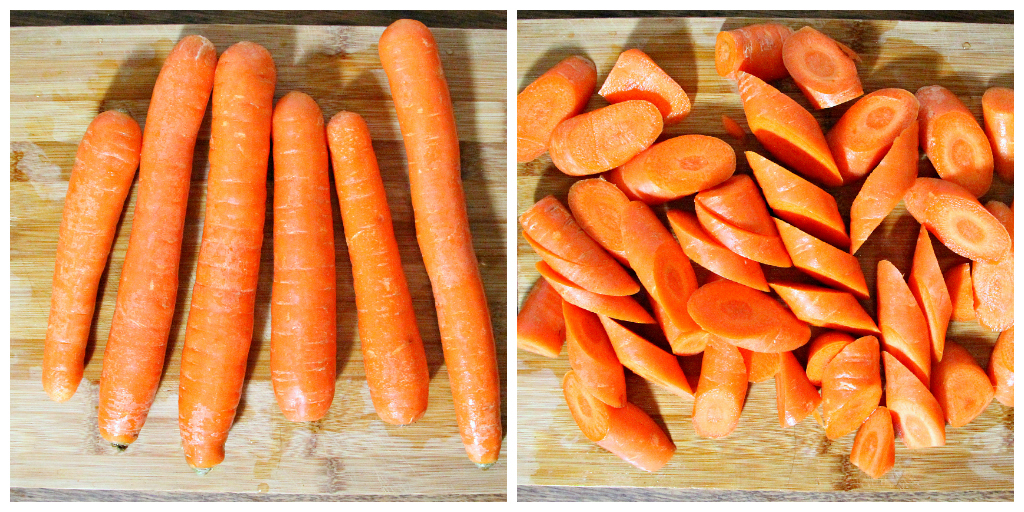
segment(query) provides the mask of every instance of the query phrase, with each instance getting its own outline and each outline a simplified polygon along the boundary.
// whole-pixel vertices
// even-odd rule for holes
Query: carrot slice
[[[977,363],[967,350],[951,340],[947,345],[947,349],[942,360],[935,363],[932,370],[930,389],[943,410],[946,420],[953,427],[960,427],[969,423],[983,411],[993,399],[995,391],[987,374]]]
[[[830,151],[822,129],[813,115],[791,98],[755,76],[741,71],[738,75],[738,86],[748,125],[755,136],[768,151],[789,167],[807,178],[827,186],[840,186],[843,181]]]
[[[569,362],[572,369],[577,375],[588,392],[609,406],[619,408],[626,404],[626,386],[623,366],[620,362],[597,315],[563,301],[563,311]]]
[[[864,335],[881,333],[876,324],[852,294],[845,292],[806,284],[783,282],[770,283],[771,288],[780,296],[797,318],[811,325],[833,329],[838,329]]]
[[[740,229],[753,233],[766,236],[778,236],[778,232],[771,219],[765,200],[754,181],[749,175],[742,174],[733,176],[717,186],[700,192],[695,196],[694,200],[722,220]]]
[[[621,166],[607,173],[606,178],[624,191],[628,197],[654,205],[677,199],[717,185],[732,176],[736,167],[735,152],[729,144],[717,138],[704,135],[690,134],[672,138],[651,146]]]
[[[655,472],[665,465],[675,452],[675,446],[661,427],[639,408],[629,402],[622,408],[610,407],[589,394],[573,371],[568,371],[563,379],[563,392],[573,418],[586,437],[600,446],[640,469],[651,472]]]
[[[785,67],[800,89],[816,109],[826,108],[841,104],[863,95],[863,90],[854,61],[836,41],[811,27],[805,26],[785,40],[782,54]]]
[[[681,121],[690,113],[691,105],[688,96],[679,84],[673,79],[646,54],[638,49],[631,49],[621,53],[598,93],[610,103],[617,103],[630,100],[646,100],[656,105],[663,117],[665,125],[675,124]]]
[[[729,31],[720,31],[716,37],[715,54],[716,71],[721,77],[734,78],[737,71],[747,72],[765,81],[771,81],[788,75],[782,59],[782,50],[785,40],[792,34],[792,30],[785,26],[773,23],[750,25]]]
[[[780,237],[756,234],[736,227],[717,216],[699,203],[695,203],[696,215],[700,224],[713,238],[736,254],[759,263],[780,267],[792,267],[792,261]]]
[[[1012,250],[1006,253],[1001,259],[993,263],[982,261],[974,262],[971,279],[973,288],[975,310],[978,321],[982,326],[993,331],[1002,331],[1012,327],[1014,322],[1013,295],[1014,254]]]
[[[687,308],[691,316],[703,330],[722,338],[727,342],[756,352],[775,353],[793,350],[807,343],[810,337],[810,328],[769,295],[749,287],[725,279],[705,284],[691,295]]]
[[[886,385],[885,389],[887,405],[893,416],[895,429],[907,447],[912,449],[941,446],[945,445],[945,422],[942,408],[924,383],[892,354],[884,352],[883,357]]]
[[[932,361],[941,361],[943,357],[943,350],[946,332],[952,312],[952,303],[927,231],[922,225],[919,235],[908,280],[909,287],[926,318],[931,346]]]
[[[792,260],[795,267],[826,284],[838,287],[862,298],[868,298],[869,294],[864,275],[857,258],[814,237],[779,219],[774,219],[779,231],[780,236]]]
[[[895,462],[895,440],[892,416],[889,410],[883,406],[878,406],[860,427],[854,440],[850,458],[851,462],[872,478],[879,479],[891,470]]]
[[[916,97],[907,90],[895,88],[889,88],[875,91],[863,96],[849,108],[826,135],[828,143],[840,173],[847,184],[868,174],[882,159],[889,150],[895,139],[911,125],[916,125],[920,105]],[[917,137],[914,146],[916,158]]]
[[[851,240],[850,251],[853,255],[902,199],[915,182],[918,174],[918,124],[912,122],[893,142],[889,150],[872,172],[868,175],[852,203],[850,210],[850,234]]]
[[[832,440],[837,439],[857,429],[878,405],[882,395],[881,377],[879,371],[879,341],[873,336],[865,336],[849,344],[826,365],[822,377],[822,386],[821,390],[823,421],[827,437]]]
[[[779,353],[768,353],[754,352],[746,349],[740,348],[740,352],[743,357],[748,373],[748,382],[753,383],[759,383],[770,379],[776,376],[780,368],[781,362]]]
[[[669,343],[671,349],[673,354],[682,356],[700,354],[705,348],[708,340],[707,338],[708,334],[700,329],[687,331],[681,330],[675,323],[670,321],[667,316],[668,314],[665,308],[655,301],[651,300],[650,303],[656,320]]]
[[[821,397],[818,391],[809,380],[804,369],[791,352],[778,353],[779,371],[775,376],[776,398],[780,425],[784,428],[794,426],[816,409],[821,402]]]
[[[591,178],[575,182],[569,189],[567,200],[568,206],[578,224],[593,240],[597,242],[613,256],[624,264],[628,263],[623,247],[620,225],[620,214],[630,200],[616,185],[599,178]]]
[[[971,260],[994,262],[998,261],[1010,247],[1010,238],[1004,226],[966,189],[945,179],[925,178],[917,178],[914,184],[905,194],[904,201],[908,212],[920,223],[926,226],[944,245],[954,252]]]
[[[994,87],[986,90],[982,97],[982,103],[984,130],[990,142],[994,159],[995,172],[1002,180],[1008,183],[1013,183],[1014,160],[1014,100],[1013,89],[998,87]]]
[[[730,117],[723,114],[722,116],[722,122],[725,132],[741,143],[746,140],[746,132],[739,123]]]
[[[938,85],[921,87],[915,94],[919,102],[920,144],[940,176],[967,189],[976,197],[984,195],[991,187],[994,165],[992,148],[982,128],[967,107],[950,90]]]
[[[565,326],[562,310],[562,298],[551,284],[546,279],[542,278],[536,282],[526,298],[517,316],[516,326],[517,330],[517,347],[532,353],[551,358],[557,358],[561,351],[565,337]]]
[[[686,256],[701,266],[720,276],[765,292],[770,291],[762,269],[758,263],[735,253],[719,243],[702,229],[695,214],[678,210],[669,210],[667,216],[670,224]]]
[[[748,384],[748,373],[742,356],[737,347],[717,339],[709,342],[703,356],[699,382],[694,397],[694,408],[692,418],[694,429],[699,436],[707,438],[720,438],[726,436],[734,430],[738,424],[746,395]]]
[[[611,105],[567,119],[556,127],[549,141],[549,153],[555,166],[564,173],[573,176],[591,175],[610,170],[625,163],[651,145],[663,131],[663,120],[660,112],[654,104],[643,100],[630,100]]]
[[[829,331],[819,335],[811,342],[808,353],[806,372],[808,379],[815,386],[821,386],[825,367],[830,361],[848,345],[854,342],[854,338],[846,333],[835,331]]]
[[[517,162],[522,163],[532,161],[546,152],[551,135],[558,124],[582,112],[593,93],[596,85],[596,66],[591,60],[579,55],[573,55],[563,60],[540,76],[517,95]]]
[[[925,387],[930,386],[931,348],[928,326],[925,315],[899,270],[889,260],[880,260],[877,265],[877,314],[884,351],[891,353],[920,379]]]
[[[745,154],[748,162],[768,204],[775,215],[818,238],[838,247],[849,247],[850,240],[834,197],[817,186],[758,154],[748,150]]]
[[[595,313],[630,322],[639,323],[654,323],[655,321],[646,310],[632,298],[627,296],[610,296],[592,293],[579,287],[558,273],[542,260],[536,263],[537,269],[565,301],[582,308]]]
[[[600,320],[604,327],[615,353],[622,365],[629,369],[639,376],[663,387],[681,397],[693,397],[693,392],[675,356],[663,350],[650,342],[630,331],[614,320],[605,316],[601,316]]]
[[[999,201],[992,200],[985,203],[984,207],[1004,226],[1007,231],[1011,241],[1011,249],[1013,245],[1014,233],[1014,225],[1013,212],[1012,208],[1008,206],[1004,203]]]
[[[1014,407],[1014,328],[1012,327],[1000,334],[992,351],[987,372],[994,389],[994,398],[1004,405],[1010,407]]]
[[[974,304],[974,297],[973,284],[971,278],[970,263],[963,263],[954,266],[947,270],[943,275],[948,292],[950,296],[952,310],[951,321],[973,321],[977,319]]]

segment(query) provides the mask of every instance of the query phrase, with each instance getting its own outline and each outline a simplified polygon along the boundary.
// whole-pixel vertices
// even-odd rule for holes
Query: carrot
[[[591,60],[579,55],[572,55],[558,63],[535,80],[517,95],[517,162],[522,163],[532,161],[547,151],[549,139],[556,126],[561,122],[582,112],[593,93],[596,85],[596,66]]]
[[[738,424],[748,387],[748,373],[742,357],[737,347],[717,339],[709,342],[703,356],[699,382],[694,397],[693,425],[697,435],[707,438],[718,438],[725,437],[735,429]]]
[[[863,90],[854,61],[847,52],[848,48],[842,47],[833,39],[809,26],[804,26],[784,41],[782,54],[784,65],[796,84],[815,108],[820,109],[832,107],[846,102],[863,95]]]
[[[755,352],[741,348],[740,351],[748,371],[748,381],[751,383],[757,383],[765,381],[775,377],[780,370],[781,362],[780,353],[767,353]]]
[[[895,443],[892,416],[889,410],[883,406],[878,406],[860,427],[854,440],[850,456],[851,462],[872,478],[879,479],[891,470],[895,462]]]
[[[822,417],[827,438],[832,440],[837,439],[857,429],[870,415],[878,405],[882,395],[881,377],[879,371],[879,341],[873,336],[865,336],[847,345],[823,368],[821,393]]]
[[[895,429],[907,447],[911,449],[941,446],[945,445],[945,422],[942,408],[924,383],[892,354],[884,352],[883,357],[886,385],[885,390],[887,406],[892,414]]]
[[[871,234],[897,205],[913,185],[918,175],[918,127],[917,123],[911,123],[893,142],[889,150],[865,180],[850,207],[850,253],[854,255]]]
[[[948,292],[950,296],[952,310],[951,317],[952,321],[973,321],[977,319],[975,309],[973,285],[971,279],[970,263],[963,263],[954,266],[947,270],[943,275]]]
[[[1013,291],[1014,258],[1012,249],[1006,253],[1001,259],[994,263],[979,261],[973,263],[971,280],[973,289],[975,310],[978,321],[982,326],[990,330],[1000,332],[1012,327],[1014,322]]]
[[[877,315],[884,350],[892,354],[916,375],[926,387],[930,385],[931,345],[927,320],[913,293],[897,268],[887,260],[880,260],[877,265],[876,277],[877,285]]]
[[[687,257],[703,267],[728,279],[765,292],[769,291],[768,284],[760,265],[756,262],[738,255],[719,243],[702,229],[695,214],[678,210],[669,210],[667,214],[670,225]]]
[[[739,123],[730,117],[724,114],[721,116],[724,131],[739,142],[741,143],[746,140],[746,132]]]
[[[904,202],[909,213],[920,223],[924,225],[947,247],[954,252],[974,261],[985,261],[993,263],[999,260],[1010,247],[1010,238],[1004,226],[966,189],[952,182],[933,178],[917,178],[914,184],[905,194]]]
[[[532,353],[551,358],[557,358],[561,351],[565,337],[565,327],[562,309],[562,298],[550,283],[546,279],[542,278],[536,282],[526,298],[518,313],[516,322],[517,334],[517,347]]]
[[[812,235],[838,247],[849,247],[850,240],[834,197],[817,186],[756,153],[748,150],[745,155],[766,201],[775,215]]]
[[[643,100],[628,100],[569,118],[558,125],[551,136],[548,149],[552,161],[559,170],[571,176],[581,176],[595,174],[610,170],[625,163],[651,145],[662,132],[663,124],[661,113],[654,104]]]
[[[895,139],[911,125],[916,125],[919,109],[919,102],[913,94],[903,89],[889,88],[874,91],[864,96],[852,105],[826,134],[826,138],[840,173],[846,183],[857,180],[872,171],[890,149]],[[915,154],[917,140],[915,136]]]
[[[755,76],[739,71],[737,83],[748,125],[755,136],[767,150],[777,157],[782,163],[809,179],[827,186],[840,186],[843,181],[830,151],[822,129],[813,115],[791,98]]]
[[[1014,102],[1013,89],[998,87],[993,87],[986,90],[982,98],[982,103],[984,130],[990,142],[994,159],[995,172],[1003,181],[1012,184],[1014,167]]]
[[[615,185],[600,178],[591,178],[577,181],[569,188],[567,200],[568,206],[574,218],[584,232],[622,263],[628,263],[623,247],[619,218],[621,212],[630,201],[624,193]]]
[[[803,368],[791,352],[778,353],[779,369],[775,375],[776,397],[780,426],[784,428],[794,426],[817,408],[821,401],[821,396],[809,380]]]
[[[653,145],[619,167],[606,174],[607,179],[618,186],[631,200],[640,200],[653,205],[681,198],[720,184],[734,174],[736,166],[735,153],[731,146],[720,139],[704,135],[689,134],[672,138]]]
[[[950,340],[943,359],[933,365],[930,388],[943,411],[945,419],[954,428],[963,426],[969,423],[983,411],[993,399],[995,391],[987,374],[964,348]]]
[[[349,112],[339,112],[330,121],[327,131],[346,242],[352,267],[359,337],[368,387],[377,414],[384,422],[402,425],[414,422],[425,413],[428,403],[429,373],[424,349],[393,229],[387,197],[366,123],[359,115]]]
[[[945,336],[952,311],[951,300],[927,231],[922,225],[920,230],[914,254],[912,266],[908,279],[909,287],[926,318],[931,346],[931,361],[942,361]]]
[[[792,262],[780,237],[756,234],[739,228],[730,224],[711,212],[700,203],[695,203],[696,215],[701,226],[718,242],[736,254],[759,263],[780,267],[792,267]]]
[[[769,237],[778,236],[778,232],[771,219],[765,200],[754,181],[749,175],[741,174],[733,176],[715,187],[701,191],[694,198],[695,203],[699,204],[722,220],[742,230]]]
[[[460,173],[459,143],[451,101],[436,44],[429,29],[417,20],[398,20],[390,25],[381,36],[378,46],[382,66],[387,76],[408,158],[411,194],[419,246],[433,291],[439,326],[460,432],[470,460],[486,467],[497,460],[501,444],[500,377],[498,373],[490,314],[473,247]]]
[[[815,338],[810,344],[807,358],[806,373],[809,380],[814,386],[821,386],[824,369],[831,360],[848,345],[854,341],[853,337],[846,333],[837,331],[826,331]]]
[[[1007,231],[1011,241],[1011,249],[1012,249],[1014,237],[1014,227],[1013,210],[1003,202],[993,200],[989,200],[984,206],[1004,227]]]
[[[833,329],[837,329],[865,335],[881,333],[875,323],[853,295],[846,292],[810,285],[785,282],[774,282],[769,285],[783,300],[797,318],[811,325]]]
[[[334,238],[328,170],[329,158],[322,113],[316,102],[309,96],[300,92],[290,92],[277,102],[272,121],[274,172],[274,212],[273,219],[274,277],[271,299],[271,377],[277,401],[285,417],[291,421],[314,421],[326,415],[334,398],[336,370],[336,277],[334,259]]]
[[[695,330],[684,331],[675,323],[671,321],[665,308],[656,301],[651,300],[650,304],[656,320],[667,340],[673,354],[683,356],[700,354],[706,348],[708,333],[699,329]]]
[[[535,265],[539,272],[565,301],[582,308],[595,313],[630,322],[639,323],[655,323],[655,321],[645,309],[629,296],[608,296],[593,293],[579,287],[556,272],[545,261],[540,261]]]
[[[987,372],[994,389],[994,398],[1002,404],[1009,407],[1014,407],[1014,328],[1011,327],[999,335],[990,357]]]
[[[242,41],[225,50],[217,64],[212,102],[213,117],[209,158],[210,164],[206,201],[207,207],[181,362],[179,394],[179,424],[186,460],[197,472],[205,473],[224,460],[224,447],[241,395],[253,330],[254,314],[266,205],[266,185],[276,71],[272,56],[260,45]]]
[[[99,285],[115,237],[117,225],[139,163],[142,137],[138,123],[129,116],[117,111],[106,111],[95,117],[87,129],[80,143],[68,185],[56,252],[50,314],[47,327],[43,360],[43,388],[52,400],[62,402],[71,398],[77,390],[84,372],[85,356]]]
[[[573,418],[586,437],[605,449],[644,471],[655,472],[665,465],[675,452],[675,446],[661,427],[639,408],[628,402],[621,408],[610,407],[589,394],[573,371],[568,371],[563,378],[563,392]]]
[[[567,208],[553,196],[547,196],[523,213],[520,219],[524,237],[552,268],[580,287],[597,294],[620,296],[632,295],[639,291],[640,287],[613,258],[578,225]]]
[[[705,284],[692,294],[687,306],[690,315],[703,330],[715,335],[736,346],[757,352],[774,353],[794,350],[807,343],[810,337],[810,328],[767,294],[746,286],[726,280]]]
[[[984,132],[971,112],[952,92],[941,85],[921,87],[916,94],[920,107],[919,119],[920,127],[920,145],[940,176],[963,187],[976,197],[984,195],[991,186],[994,164],[992,148]]]
[[[727,78],[735,78],[736,72],[740,71],[749,73],[765,81],[771,81],[788,75],[782,59],[782,50],[785,40],[792,34],[792,30],[785,26],[773,23],[750,25],[729,31],[720,31],[716,37],[715,54],[715,64],[718,75]]]
[[[846,252],[836,248],[778,219],[774,219],[781,238],[792,260],[795,267],[824,283],[845,290],[861,298],[868,298],[868,290],[864,275],[857,258]]]
[[[626,385],[623,367],[618,358],[599,318],[595,314],[563,301],[563,311],[569,362],[572,369],[578,376],[582,384],[590,394],[612,407],[619,408],[626,404]]]
[[[645,53],[638,49],[630,49],[621,53],[598,93],[610,103],[617,103],[630,100],[646,100],[656,105],[663,117],[665,125],[675,124],[682,121],[690,112],[690,100],[680,85],[673,79]]]
[[[604,316],[600,316],[600,320],[604,327],[615,353],[622,365],[629,369],[639,376],[665,388],[674,394],[681,397],[693,397],[693,391],[675,356],[663,350],[652,343],[633,333],[611,318]]]
[[[195,144],[213,87],[217,56],[215,45],[201,35],[183,37],[168,55],[155,82],[145,123],[139,169],[138,192],[131,233],[122,268],[110,331],[104,352],[97,413],[100,433],[105,440],[122,447],[134,441],[139,434],[155,397],[162,374],[167,342],[172,327],[179,280],[179,262],[186,215]]]

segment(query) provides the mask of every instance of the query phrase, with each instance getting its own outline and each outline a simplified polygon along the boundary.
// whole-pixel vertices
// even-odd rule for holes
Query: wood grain
[[[106,489],[114,491],[300,493],[339,497],[461,496],[470,499],[491,499],[506,492],[506,458],[482,472],[466,458],[455,421],[430,289],[416,243],[402,141],[375,44],[384,27],[190,25],[18,28],[11,29],[11,486],[29,488]],[[243,398],[226,449],[227,461],[203,478],[192,473],[182,457],[177,422],[177,380],[183,336],[201,234],[208,163],[209,113],[197,145],[183,249],[178,301],[163,381],[140,439],[121,455],[100,439],[96,427],[96,402],[103,354],[134,211],[135,193],[125,211],[100,293],[84,381],[72,401],[57,405],[46,398],[40,383],[42,345],[47,319],[58,225],[76,146],[91,118],[104,109],[123,109],[143,125],[153,82],[169,50],[185,34],[204,34],[222,50],[241,39],[261,43],[272,53],[279,70],[276,100],[291,90],[302,90],[317,99],[327,120],[341,109],[356,111],[367,118],[388,193],[401,254],[427,352],[431,377],[429,410],[419,423],[404,427],[385,425],[375,415],[365,381],[356,330],[351,275],[336,199],[332,197],[338,269],[338,376],[335,402],[329,415],[321,421],[302,424],[287,423],[278,409],[269,380],[269,301],[272,278],[272,209],[268,208],[253,341]],[[506,281],[505,30],[435,29],[451,90],[460,134],[463,173],[474,240],[491,309],[501,374],[505,375]]]
[[[779,428],[772,382],[752,385],[738,430],[723,440],[698,439],[691,426],[692,401],[680,399],[631,374],[627,379],[630,399],[665,426],[678,448],[674,458],[657,474],[642,473],[585,439],[573,421],[561,395],[560,380],[568,366],[566,359],[550,360],[519,351],[517,367],[517,484],[539,498],[577,499],[586,494],[584,487],[616,487],[602,496],[632,499],[651,497],[651,492],[622,493],[629,488],[674,488],[676,498],[745,496],[731,491],[836,493],[923,493],[934,498],[939,490],[952,500],[961,492],[990,492],[1000,500],[1013,495],[1013,409],[994,404],[969,426],[948,430],[946,447],[909,452],[897,441],[896,467],[881,480],[871,480],[848,462],[853,435],[830,443],[811,419],[785,431]],[[740,143],[726,135],[719,116],[727,114],[749,131],[734,84],[718,76],[712,62],[716,32],[768,20],[748,18],[639,19],[519,20],[517,27],[517,89],[521,89],[565,56],[577,52],[594,60],[601,80],[623,49],[642,48],[684,87],[694,104],[687,120],[668,129],[662,139],[690,132],[714,135],[732,144],[740,156],[738,173],[751,173],[740,152],[751,149],[767,155],[753,136]],[[864,60],[858,67],[866,92],[895,85],[912,91],[937,82],[955,91],[980,120],[980,96],[987,87],[1013,84],[1013,26],[920,22],[811,19],[777,19],[795,29],[808,24],[852,47]],[[876,261],[889,258],[904,274],[908,273],[919,226],[900,204],[858,253],[870,290],[874,290]],[[552,193],[564,202],[573,179],[557,171],[546,155],[517,169],[517,213],[521,214],[540,198]],[[986,365],[996,335],[975,324],[954,322],[948,336],[968,348],[981,365]],[[518,299],[520,304],[538,276],[533,264],[539,259],[519,235],[517,242]],[[860,184],[833,189],[845,221]],[[1012,200],[1013,187],[997,180],[984,199]],[[848,106],[814,113],[827,131]],[[795,271],[765,267],[768,279],[808,279]],[[806,107],[808,103],[788,78],[775,85]],[[936,242],[940,266],[945,269],[961,259]],[[576,486],[580,492],[550,493],[530,486]],[[693,211],[692,197],[671,203],[670,207]],[[921,175],[936,175],[925,158],[919,168]],[[607,104],[596,94],[587,109]],[[868,312],[875,312],[874,300],[861,301]],[[711,494],[695,493],[700,489],[718,490]]]

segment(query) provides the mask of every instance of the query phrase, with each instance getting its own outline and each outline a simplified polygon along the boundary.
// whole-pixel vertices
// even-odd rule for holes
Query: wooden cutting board
[[[561,392],[561,378],[569,367],[564,355],[554,361],[519,350],[517,369],[517,484],[809,491],[898,491],[1013,490],[1013,410],[994,402],[971,424],[960,429],[947,428],[946,447],[909,451],[897,440],[896,466],[884,478],[873,481],[848,461],[854,435],[830,442],[811,418],[788,430],[779,428],[772,380],[751,386],[738,429],[722,440],[709,440],[696,437],[691,424],[692,400],[679,398],[631,374],[627,377],[628,397],[666,428],[678,449],[671,461],[655,475],[641,472],[585,439],[572,419]],[[719,31],[772,20],[731,18],[647,19],[532,20],[518,22],[518,91],[567,55],[581,53],[597,63],[599,86],[622,50],[640,47],[680,83],[694,104],[687,120],[666,130],[661,139],[688,133],[700,133],[720,137],[733,145],[739,157],[737,173],[751,173],[741,151],[752,150],[768,155],[750,133],[733,83],[718,76],[713,63],[715,37]],[[864,60],[857,66],[866,92],[886,87],[902,87],[913,92],[925,85],[942,84],[958,95],[980,120],[980,98],[987,86],[1013,87],[1013,26],[916,22],[774,19],[795,29],[809,25],[852,47]],[[871,290],[875,290],[875,267],[879,259],[890,259],[904,274],[908,273],[919,226],[900,204],[857,254]],[[564,202],[573,179],[556,170],[547,155],[517,168],[517,213],[522,213],[538,200],[552,193]],[[972,323],[952,322],[947,337],[967,347],[981,365],[986,366],[996,335]],[[519,305],[538,277],[534,265],[538,258],[520,234],[517,240]],[[860,186],[856,184],[832,190],[848,225],[848,209]],[[749,134],[743,143],[726,135],[720,119],[723,113],[737,120]],[[998,180],[983,200],[1013,201],[1013,187]],[[827,131],[843,113],[847,105],[814,114]],[[962,259],[935,242],[941,268],[945,269]],[[806,107],[807,102],[788,78],[775,84]],[[764,268],[769,279],[806,279],[797,272]],[[693,197],[669,203],[670,207],[693,211]],[[692,379],[699,373],[699,361],[682,359]],[[927,159],[920,161],[920,175],[936,175]],[[595,94],[587,110],[608,104]],[[868,312],[875,312],[874,299],[862,302]],[[708,273],[695,265],[699,280]]]
[[[504,453],[494,467],[482,472],[468,460],[458,434],[430,288],[416,242],[403,146],[385,76],[377,57],[377,41],[384,27],[196,25],[20,28],[11,29],[11,486],[127,490],[259,492],[389,496],[418,494],[489,495],[506,492],[507,463]],[[431,376],[429,408],[415,425],[399,427],[384,424],[374,413],[365,381],[356,328],[351,272],[335,196],[334,201],[338,302],[338,376],[335,402],[326,419],[300,424],[285,421],[276,403],[269,377],[269,301],[272,279],[272,214],[268,207],[253,340],[242,404],[229,438],[225,462],[203,478],[194,474],[183,460],[177,423],[177,379],[190,296],[202,230],[209,135],[209,112],[197,144],[183,251],[178,301],[164,378],[140,439],[122,454],[101,440],[96,428],[98,380],[134,211],[135,189],[121,221],[109,268],[102,282],[84,381],[69,403],[50,402],[41,388],[41,363],[59,222],[77,145],[89,122],[100,110],[123,109],[143,124],[154,81],[173,44],[186,34],[203,34],[221,51],[243,39],[263,44],[273,55],[278,69],[277,99],[291,90],[302,90],[317,99],[327,120],[341,109],[361,113],[368,122],[388,194],[398,242],[426,350]],[[506,31],[437,29],[435,33],[451,90],[461,142],[463,174],[474,240],[491,309],[501,374],[505,376],[506,290],[506,147],[505,143]]]

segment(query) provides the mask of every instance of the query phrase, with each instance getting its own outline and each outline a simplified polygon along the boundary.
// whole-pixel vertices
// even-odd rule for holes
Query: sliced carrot
[[[758,383],[774,378],[779,371],[781,363],[780,357],[781,353],[767,353],[755,352],[745,349],[739,348],[748,372],[748,381],[751,383]]]
[[[623,407],[626,402],[626,386],[623,366],[620,362],[597,315],[563,301],[563,311],[569,362],[572,369],[577,375],[588,392],[611,407]]]
[[[785,67],[799,88],[816,109],[827,108],[841,104],[863,95],[863,90],[854,61],[847,52],[848,48],[842,47],[833,39],[811,27],[805,26],[791,35],[784,43],[782,55]]]
[[[582,112],[593,93],[596,85],[596,67],[591,60],[579,55],[573,55],[563,60],[544,73],[517,95],[517,162],[522,163],[531,161],[546,152],[551,134],[559,123]]]
[[[675,356],[663,350],[650,342],[630,331],[615,320],[601,315],[600,320],[604,327],[615,353],[622,365],[629,369],[639,376],[663,387],[681,397],[693,397],[693,391]]]
[[[916,122],[910,124],[893,142],[889,150],[863,183],[850,208],[850,253],[854,254],[901,200],[913,185],[918,175],[918,126]]]
[[[745,155],[766,201],[775,215],[818,238],[838,247],[849,247],[850,241],[835,199],[832,195],[808,181],[754,152],[748,150]]]
[[[738,141],[742,142],[746,140],[746,132],[739,123],[730,117],[724,114],[721,116],[724,131]]]
[[[678,210],[669,210],[667,214],[670,225],[687,257],[716,274],[731,280],[765,292],[769,291],[768,284],[760,265],[755,261],[742,257],[719,243],[702,229],[695,214]]]
[[[798,319],[815,326],[842,330],[864,335],[880,334],[878,327],[854,296],[850,293],[812,285],[786,282],[774,282],[769,285],[782,299]]]
[[[689,134],[672,138],[653,145],[619,167],[606,174],[606,178],[624,191],[628,197],[654,205],[677,199],[717,185],[732,176],[736,167],[735,152],[729,144],[715,137],[695,134]]]
[[[882,395],[881,377],[879,370],[879,341],[873,336],[865,336],[846,346],[826,365],[822,377],[821,395],[822,399],[823,424],[828,438],[834,440],[856,430],[878,405]]]
[[[838,287],[862,298],[868,298],[869,294],[864,275],[857,258],[814,237],[779,219],[774,219],[779,231],[780,236],[792,260],[795,267],[828,285]]]
[[[657,302],[652,300],[650,303],[655,317],[665,336],[668,341],[673,354],[682,356],[699,354],[705,349],[708,339],[708,335],[705,331],[699,330],[683,331],[673,322],[669,320],[667,310]]]
[[[883,352],[883,358],[886,384],[885,391],[887,405],[893,416],[895,429],[907,447],[913,449],[941,446],[945,445],[945,420],[941,406],[923,382],[894,356],[888,352]]]
[[[977,363],[968,351],[954,342],[950,341],[943,359],[933,365],[930,389],[943,410],[946,420],[954,428],[963,426],[969,423],[983,411],[993,399],[995,391],[987,374]]]
[[[994,262],[998,261],[1010,247],[1010,238],[1004,226],[966,189],[945,179],[925,178],[917,178],[914,184],[905,194],[904,203],[909,213],[920,223],[924,225],[947,247],[954,252],[971,260]]]
[[[990,357],[987,373],[994,388],[994,398],[1005,406],[1014,407],[1014,328],[1011,327],[999,335]]]
[[[1013,296],[1014,253],[1011,249],[999,260],[993,263],[982,261],[977,261],[973,263],[971,280],[974,294],[975,311],[978,321],[982,326],[993,331],[1003,331],[1013,326],[1014,321]]]
[[[758,352],[775,353],[794,350],[807,343],[810,337],[810,328],[768,294],[728,280],[723,280],[705,284],[691,295],[687,308],[691,316],[702,329],[739,347]]]
[[[620,224],[620,213],[630,200],[617,186],[600,178],[591,178],[577,181],[569,188],[567,200],[568,206],[578,224],[593,240],[597,242],[613,256],[624,264],[628,262],[622,244]]]
[[[943,350],[946,332],[952,312],[952,303],[927,231],[922,225],[919,235],[908,280],[909,287],[926,318],[931,346],[932,361],[941,361],[943,357]]]
[[[860,427],[854,440],[850,456],[851,462],[872,478],[879,479],[891,470],[895,462],[895,440],[892,416],[889,410],[883,406],[878,406]]]
[[[557,358],[561,351],[565,338],[565,325],[562,310],[562,298],[551,284],[546,279],[542,278],[536,282],[526,298],[517,316],[516,326],[517,330],[517,347],[532,353],[551,358]]]
[[[990,142],[994,159],[995,172],[1004,181],[1012,184],[1014,171],[1014,100],[1013,89],[998,87],[993,87],[986,90],[982,97],[982,105],[984,126],[985,132]]]
[[[1014,227],[1013,210],[1003,202],[994,200],[990,200],[983,206],[1004,226],[1007,231],[1011,241],[1011,248],[1012,248],[1014,236]]]
[[[847,333],[835,331],[828,331],[816,337],[810,344],[806,368],[807,377],[812,384],[820,387],[822,383],[822,377],[827,364],[848,345],[854,342],[854,338]]]
[[[721,244],[736,254],[759,263],[780,267],[792,267],[792,261],[780,237],[756,234],[739,228],[732,225],[711,212],[700,203],[695,203],[695,209],[698,220],[703,229]]]
[[[827,140],[840,173],[847,184],[870,173],[889,150],[895,139],[911,125],[916,125],[919,111],[919,102],[913,94],[903,89],[889,88],[874,91],[862,97],[849,108],[826,135]],[[917,140],[915,136],[915,154]]]
[[[794,426],[816,409],[821,402],[821,397],[818,391],[809,380],[804,369],[791,352],[778,353],[779,370],[775,376],[776,398],[780,425],[784,428]]]
[[[663,120],[660,112],[654,104],[643,100],[630,100],[611,105],[567,119],[556,127],[549,141],[549,153],[555,166],[564,173],[573,176],[591,175],[610,170],[625,163],[651,145],[663,131]]]
[[[737,347],[717,339],[709,342],[703,356],[699,382],[694,397],[694,408],[692,418],[694,429],[699,436],[707,438],[720,438],[726,436],[734,430],[738,424],[748,387],[748,373],[742,356]]]
[[[925,315],[899,270],[889,260],[880,260],[877,265],[876,279],[877,283],[877,314],[884,351],[891,353],[917,376],[925,387],[930,386],[931,348],[928,325]]]
[[[920,144],[940,176],[967,189],[976,197],[984,195],[991,186],[994,164],[992,148],[982,128],[967,107],[950,90],[938,85],[921,87],[915,94],[919,102]]]
[[[617,103],[630,100],[646,100],[656,105],[663,117],[665,125],[675,124],[681,121],[689,114],[691,106],[688,96],[679,84],[673,79],[646,54],[638,49],[631,49],[621,53],[598,93],[610,103]]]
[[[611,296],[596,294],[583,289],[559,274],[544,261],[540,261],[535,264],[541,275],[545,278],[565,301],[582,308],[595,313],[630,322],[639,323],[655,323],[655,321],[646,310],[632,298],[627,296]]]
[[[950,296],[952,310],[951,321],[973,321],[977,320],[974,304],[974,297],[973,284],[971,278],[970,263],[962,263],[952,267],[943,274],[946,286]]]
[[[765,81],[771,81],[788,75],[782,59],[782,50],[785,40],[792,34],[792,30],[785,26],[773,23],[750,25],[729,31],[720,31],[716,37],[715,54],[716,71],[721,77],[734,78],[737,71],[747,72]]]
[[[749,175],[741,174],[733,176],[715,187],[704,190],[696,194],[694,200],[722,220],[736,227],[749,232],[766,236],[778,236],[778,232],[772,221],[765,200],[753,179]]]

